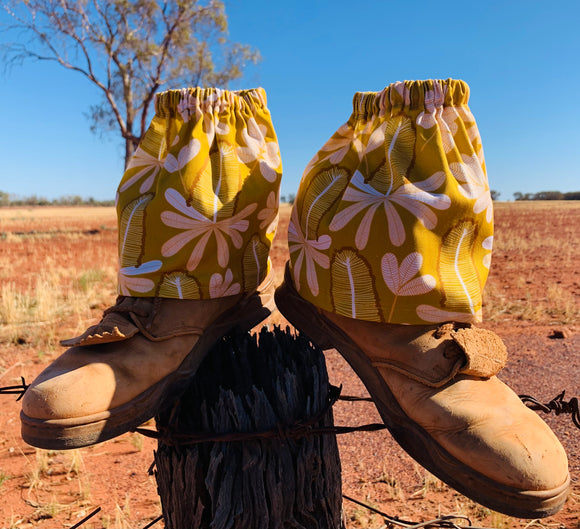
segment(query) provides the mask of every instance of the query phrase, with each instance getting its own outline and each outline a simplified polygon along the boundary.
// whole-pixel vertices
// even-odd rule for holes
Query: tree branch
[[[146,121],[156,92],[168,82],[204,84],[218,81],[226,87],[229,80],[239,77],[244,58],[252,56],[249,50],[245,55],[231,52],[226,39],[227,23],[223,3],[218,0],[194,0],[173,2],[166,0],[29,0],[2,0],[2,6],[14,22],[7,30],[19,32],[16,43],[8,45],[7,64],[28,59],[53,62],[69,70],[78,72],[101,90],[104,100],[93,114],[94,126],[118,126],[121,136],[128,142],[135,144],[146,128]],[[216,68],[214,60],[221,57],[220,68]],[[22,35],[30,36],[30,42],[22,42]],[[135,133],[136,124],[141,128]]]

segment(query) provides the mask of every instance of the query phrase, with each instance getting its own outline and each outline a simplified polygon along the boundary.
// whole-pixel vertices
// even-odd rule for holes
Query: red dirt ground
[[[545,403],[565,389],[567,399],[580,395],[580,327],[579,323],[580,291],[580,203],[500,203],[496,205],[496,241],[485,303],[486,327],[501,335],[510,352],[509,363],[499,376],[517,392],[533,395]],[[153,459],[155,442],[132,433],[89,448],[71,452],[45,452],[27,446],[19,437],[19,405],[12,396],[0,396],[0,527],[39,528],[70,527],[99,506],[103,510],[81,527],[143,527],[162,513],[154,479],[146,473]],[[452,512],[469,516],[474,525],[486,527],[525,527],[580,528],[580,433],[568,415],[542,415],[562,442],[569,456],[572,491],[562,512],[536,523],[504,516],[481,507],[430,476],[407,456],[386,432],[348,434],[339,437],[344,493],[396,517],[419,522]],[[62,266],[61,280],[74,283],[87,267],[116,267],[116,239],[114,211],[95,208],[92,213],[70,210],[65,220],[50,221],[51,215],[33,211],[36,222],[0,211],[0,283],[12,283],[25,290],[43,267]],[[12,340],[0,340],[0,385],[16,384],[23,375],[29,382],[60,352],[40,343],[26,327]],[[337,352],[326,352],[330,381],[343,387],[343,394],[366,396],[363,385]],[[371,403],[338,403],[335,407],[335,424],[347,425],[379,422],[379,417]],[[347,527],[379,528],[385,525],[383,518],[345,500]],[[285,241],[289,209],[283,206],[278,236],[271,256],[280,279],[288,253]],[[56,339],[69,337],[78,323],[64,317],[58,324]],[[90,309],[91,322],[99,318],[106,303],[98,303]],[[112,303],[115,295],[109,284],[103,298]],[[279,314],[272,317],[273,323],[285,323]],[[46,354],[40,354],[39,347],[46,348]]]

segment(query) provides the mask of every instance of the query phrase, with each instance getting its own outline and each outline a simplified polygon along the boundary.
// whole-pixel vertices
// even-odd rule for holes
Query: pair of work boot
[[[156,97],[156,114],[119,186],[119,298],[102,320],[79,337],[62,343],[70,348],[38,376],[23,396],[22,437],[35,447],[59,449],[92,445],[131,430],[151,417],[180,392],[217,340],[235,327],[247,330],[262,321],[276,305],[286,318],[322,348],[337,348],[364,382],[393,438],[419,463],[459,491],[492,509],[515,516],[534,518],[552,514],[562,507],[568,492],[569,478],[565,451],[547,425],[495,376],[506,362],[505,346],[495,334],[471,326],[481,320],[481,292],[489,269],[492,239],[492,209],[479,133],[467,106],[468,87],[458,80],[395,83],[379,93],[356,93],[351,117],[318,152],[305,171],[292,212],[288,236],[290,258],[283,283],[275,291],[268,254],[276,228],[281,161],[263,90],[237,92],[197,89],[164,92]]]

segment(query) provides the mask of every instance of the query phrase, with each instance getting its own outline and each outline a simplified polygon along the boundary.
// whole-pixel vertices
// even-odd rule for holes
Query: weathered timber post
[[[185,393],[172,408],[156,417],[157,427],[162,435],[155,455],[156,475],[166,529],[342,529],[341,467],[335,433],[312,433],[312,428],[333,427],[333,418],[329,397],[331,393],[323,353],[312,346],[307,339],[276,328],[270,331],[264,327],[258,337],[248,334],[233,334],[221,340],[208,355]],[[214,441],[198,442],[202,436],[212,436]]]

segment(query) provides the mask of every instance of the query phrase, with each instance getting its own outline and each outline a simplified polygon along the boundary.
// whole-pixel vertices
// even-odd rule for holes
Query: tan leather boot
[[[41,373],[26,391],[22,400],[21,422],[23,439],[32,446],[57,450],[87,446],[109,439],[131,430],[152,417],[173,397],[183,390],[189,378],[194,375],[206,354],[219,339],[235,327],[248,330],[267,317],[274,308],[272,273],[256,292],[206,300],[178,300],[174,299],[119,297],[115,306],[107,310],[102,320],[79,337],[61,342],[64,346],[72,346]]]
[[[366,386],[384,422],[400,445],[423,466],[455,489],[485,506],[512,516],[530,518],[549,516],[561,508],[567,496],[569,481],[567,457],[560,443],[548,426],[521,402],[517,395],[495,376],[506,362],[506,350],[499,337],[490,331],[473,328],[469,325],[448,323],[440,325],[412,326],[383,324],[351,319],[319,309],[299,296],[287,271],[284,284],[276,291],[276,303],[283,315],[322,349],[336,348],[350,364]]]

